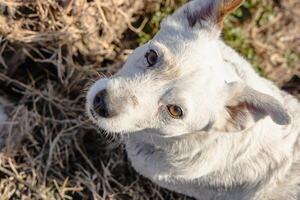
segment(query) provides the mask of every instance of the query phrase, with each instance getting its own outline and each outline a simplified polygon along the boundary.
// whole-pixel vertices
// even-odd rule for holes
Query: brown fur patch
[[[129,98],[132,103],[134,107],[138,105],[139,103],[139,102],[136,96],[132,94],[129,94]]]
[[[222,6],[221,4],[217,19],[217,24],[221,27],[219,28],[223,28],[224,20],[225,17],[231,13],[240,6],[241,6],[244,1],[245,0],[225,0],[223,1],[222,2]]]

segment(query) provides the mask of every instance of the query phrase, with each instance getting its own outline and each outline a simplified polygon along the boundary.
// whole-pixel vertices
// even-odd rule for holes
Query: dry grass
[[[262,1],[256,0],[250,0],[230,18],[230,21],[227,21],[225,33],[225,39],[229,40],[229,44],[239,51],[249,60],[254,64],[263,75],[271,79],[281,87],[295,75],[300,76],[300,24],[298,19],[300,18],[300,2],[297,0],[266,0]]]
[[[1,200],[12,199],[160,199],[188,199],[161,189],[135,173],[128,162],[122,146],[111,136],[103,134],[86,119],[84,107],[85,91],[91,82],[100,76],[113,74],[121,65],[132,48],[136,47],[137,41],[154,32],[147,33],[147,29],[157,29],[157,23],[165,13],[157,14],[158,9],[168,12],[178,5],[179,0],[149,0],[145,1],[123,0],[32,0],[28,1],[10,0],[0,0],[0,94],[14,103],[6,106],[10,113],[10,126],[7,126],[8,133],[5,137],[5,146],[0,153],[0,192]],[[267,0],[259,1],[252,0],[255,6],[241,9],[242,14],[236,13],[227,23],[224,37],[229,43],[240,51],[268,77],[295,93],[299,94],[299,55],[300,27],[298,23],[300,6],[298,0],[276,1]],[[143,33],[140,32],[146,22],[143,16],[145,12],[151,23],[147,23]],[[138,22],[134,28],[130,23],[134,21]],[[281,2],[282,6],[278,7],[275,2]]]

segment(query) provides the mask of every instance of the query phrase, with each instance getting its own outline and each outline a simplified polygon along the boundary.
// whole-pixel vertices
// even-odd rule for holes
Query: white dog
[[[218,199],[242,200],[247,199],[262,200],[300,199],[300,142],[299,138],[300,128],[300,104],[295,98],[281,91],[269,81],[257,75],[248,62],[220,40],[220,34],[224,17],[240,5],[243,0],[192,0],[162,22],[160,30],[152,40],[134,51],[118,74],[109,79],[100,79],[91,87],[87,95],[87,111],[91,119],[101,128],[109,132],[120,133],[126,146],[127,153],[134,168],[140,173],[161,186],[180,193],[203,200]]]

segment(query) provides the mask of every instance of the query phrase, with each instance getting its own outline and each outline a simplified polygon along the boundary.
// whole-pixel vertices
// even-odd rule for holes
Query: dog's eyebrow
[[[159,57],[163,57],[163,51],[154,41],[150,40],[148,43],[147,48],[148,52],[150,50],[154,50],[158,55]]]

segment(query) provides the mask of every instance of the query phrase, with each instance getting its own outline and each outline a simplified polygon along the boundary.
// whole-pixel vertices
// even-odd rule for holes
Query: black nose
[[[109,117],[109,114],[107,105],[106,101],[107,95],[107,91],[104,89],[97,93],[94,99],[93,104],[93,109],[95,113],[102,117],[107,118]]]

